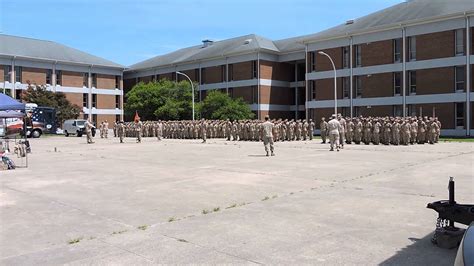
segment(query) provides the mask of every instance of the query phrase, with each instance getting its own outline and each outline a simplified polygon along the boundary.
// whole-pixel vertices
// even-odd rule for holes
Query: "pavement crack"
[[[227,252],[217,249],[213,247],[208,247],[191,241],[180,238],[175,237],[163,234],[160,234],[161,236],[178,241],[184,243],[191,244],[204,249],[210,249],[218,253],[228,256],[233,257],[238,259],[243,260],[247,262],[256,264],[261,265],[265,264],[254,260],[253,260],[246,258]]]

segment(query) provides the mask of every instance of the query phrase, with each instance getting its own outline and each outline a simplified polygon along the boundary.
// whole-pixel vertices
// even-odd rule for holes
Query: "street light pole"
[[[189,81],[191,83],[192,89],[192,119],[194,122],[195,118],[195,109],[194,92],[194,86],[192,81],[189,76],[181,72],[177,71],[176,73],[180,75],[182,75],[186,77]]]
[[[334,62],[332,58],[326,53],[322,51],[319,51],[318,53],[327,57],[328,57],[331,62],[334,72],[334,102],[335,100],[334,107],[334,114],[337,115],[337,74]]]

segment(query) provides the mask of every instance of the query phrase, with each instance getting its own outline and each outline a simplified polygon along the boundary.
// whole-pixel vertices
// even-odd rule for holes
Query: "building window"
[[[254,104],[258,102],[258,91],[257,86],[251,86],[252,94],[252,104]]]
[[[173,81],[177,81],[177,76],[176,72],[172,72],[171,75],[171,80]]]
[[[394,63],[399,63],[401,62],[402,44],[402,39],[398,38],[400,39],[394,39],[393,42],[393,47],[394,59],[393,57]]]
[[[410,116],[416,117],[417,115],[416,105],[408,105],[407,107],[408,111],[407,109],[407,115]]]
[[[120,95],[116,95],[115,98],[115,108],[120,109]]]
[[[465,90],[465,67],[463,66],[456,66],[455,69],[455,91],[458,92],[464,92]]]
[[[349,68],[350,64],[350,47],[348,46],[344,46],[346,47],[342,47],[343,59],[343,68],[345,69]]]
[[[234,80],[233,77],[233,64],[229,64],[228,67],[228,81],[232,81]]]
[[[393,108],[393,116],[395,117],[399,117],[403,116],[403,106],[401,105],[394,105]]]
[[[88,80],[89,74],[87,73],[83,73],[83,87],[89,87],[89,83]]]
[[[226,70],[226,65],[222,65],[221,68],[221,82],[226,82],[227,75]]]
[[[459,29],[455,30],[455,55],[458,56],[463,56],[464,54],[464,30],[462,29]]]
[[[120,86],[121,76],[115,76],[115,87],[116,89],[120,89]]]
[[[47,69],[46,72],[46,84],[48,85],[52,85],[52,71],[51,69]]]
[[[202,68],[201,71],[201,84],[205,84],[206,76],[206,68]]]
[[[355,84],[356,96],[357,98],[361,98],[362,96],[362,80],[360,76],[356,76],[355,79]]]
[[[21,101],[22,95],[22,90],[20,89],[16,89],[15,92],[15,98],[20,101]]]
[[[394,73],[393,74],[393,87],[394,95],[397,96],[401,95],[401,79],[402,73],[400,72],[396,72]]]
[[[416,37],[414,36],[408,38],[408,47],[409,61],[415,61],[416,59]]]
[[[98,74],[94,73],[92,75],[92,87],[97,88],[97,75]]]
[[[343,107],[342,110],[342,116],[345,117],[350,117],[350,107]]]
[[[234,89],[232,88],[228,88],[228,93],[229,97],[233,98],[234,96]]]
[[[355,106],[353,107],[354,117],[359,117],[361,114],[360,108],[359,106]]]
[[[455,117],[456,127],[460,128],[464,128],[465,124],[464,123],[464,115],[465,111],[464,109],[465,103],[455,103]]]
[[[92,114],[92,123],[97,127],[98,126],[97,123],[97,114]]]
[[[3,66],[4,74],[3,80],[6,81],[10,82],[10,78],[11,66],[5,66],[7,65]]]
[[[97,94],[92,94],[92,108],[97,108]]]
[[[416,72],[414,71],[409,71],[408,74],[409,90],[409,95],[416,94]]]
[[[89,115],[84,113],[83,115],[83,119],[86,120],[89,118]]]
[[[17,65],[14,69],[16,70],[14,70],[15,72],[15,82],[23,83],[22,82],[22,67],[18,66]]]
[[[258,73],[257,68],[258,70],[258,66],[256,65],[258,65],[256,60],[252,61],[252,77],[253,79],[257,78]]]
[[[56,81],[56,85],[62,85],[62,72],[61,70],[57,70],[55,71]]]
[[[194,77],[194,81],[195,81],[199,82],[199,69],[195,69]]]
[[[160,80],[160,75],[158,74],[155,75],[155,79],[158,83]]]
[[[315,80],[310,80],[309,83],[309,96],[310,100],[316,100],[316,84]]]
[[[83,107],[89,108],[88,107],[88,95],[87,93],[83,93]]]
[[[115,117],[115,121],[118,122],[120,121],[120,115],[116,115]]]
[[[350,97],[350,78],[348,77],[343,77],[343,99],[344,97],[346,99]]]
[[[310,54],[310,62],[309,71],[312,72],[316,70],[316,54],[317,53],[313,52],[308,53]]]
[[[361,46],[362,45],[356,45],[355,48],[355,67],[361,67],[362,65],[361,47]]]

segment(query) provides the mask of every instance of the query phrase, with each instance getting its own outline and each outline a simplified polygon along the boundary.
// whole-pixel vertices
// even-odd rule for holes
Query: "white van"
[[[67,137],[72,134],[77,136],[80,137],[85,133],[85,126],[86,120],[80,119],[72,119],[68,120],[65,120],[62,128],[65,136]]]

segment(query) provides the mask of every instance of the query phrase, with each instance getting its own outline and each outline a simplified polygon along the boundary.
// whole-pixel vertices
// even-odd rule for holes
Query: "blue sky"
[[[346,20],[356,18],[404,1],[399,0],[237,0],[101,0],[0,0],[0,33],[55,41],[127,66],[140,61],[181,48],[199,44],[204,39],[219,40],[254,33],[274,40],[314,33],[345,22]]]

